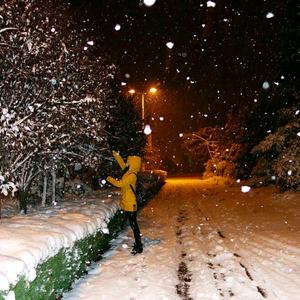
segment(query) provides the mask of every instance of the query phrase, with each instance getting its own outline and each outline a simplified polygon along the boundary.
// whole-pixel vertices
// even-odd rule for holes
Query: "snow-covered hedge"
[[[86,262],[96,260],[106,248],[110,239],[114,236],[124,221],[119,212],[119,194],[109,191],[107,192],[99,192],[83,199],[79,197],[75,200],[67,202],[60,206],[42,209],[27,216],[20,215],[10,218],[2,219],[0,229],[0,299],[54,299],[63,290],[70,288],[72,282],[84,273]]]
[[[99,260],[102,254],[109,246],[109,242],[123,226],[125,221],[119,210],[119,194],[109,190],[96,192],[92,195],[81,197],[76,200],[63,203],[62,206],[41,209],[38,213],[33,213],[26,216],[18,216],[2,219],[0,229],[0,300],[43,300],[58,299],[62,292],[70,289],[73,282],[85,273],[90,262]],[[159,191],[165,180],[165,173],[157,171],[143,174],[146,202]]]
[[[56,255],[43,263],[38,265],[36,271],[36,277],[31,283],[24,275],[19,278],[19,280],[16,285],[11,285],[8,292],[0,292],[0,300],[8,299],[27,300],[31,299],[40,300],[57,299],[65,291],[70,289],[73,282],[80,277],[86,272],[87,267],[91,261],[96,261],[100,259],[102,254],[109,246],[109,242],[124,225],[124,219],[121,213],[117,212],[108,224],[109,233],[106,234],[100,231],[97,232],[75,242],[73,246],[61,249]]]

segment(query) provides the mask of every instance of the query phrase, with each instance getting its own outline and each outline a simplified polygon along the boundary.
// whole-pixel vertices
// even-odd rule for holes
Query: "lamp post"
[[[141,95],[142,114],[142,116],[143,128],[145,125],[145,95],[148,93],[153,94],[153,95],[157,93],[157,88],[153,87],[152,87],[146,92],[142,92]],[[137,92],[133,89],[130,89],[129,92],[132,96],[133,95]]]

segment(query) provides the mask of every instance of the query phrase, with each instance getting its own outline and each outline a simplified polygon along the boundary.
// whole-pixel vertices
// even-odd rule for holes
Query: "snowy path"
[[[144,238],[145,249],[143,254],[135,256],[129,254],[133,242],[131,232],[125,230],[114,243],[113,249],[106,254],[104,260],[94,267],[86,277],[78,282],[73,290],[64,296],[64,300],[80,299],[93,300],[103,299],[144,300],[174,299],[193,300],[238,299],[254,300],[264,299],[295,300],[300,298],[300,241],[299,194],[277,194],[275,190],[270,188],[253,190],[246,194],[240,192],[238,187],[230,188],[195,179],[181,179],[169,179],[161,192],[139,215],[139,221]]]

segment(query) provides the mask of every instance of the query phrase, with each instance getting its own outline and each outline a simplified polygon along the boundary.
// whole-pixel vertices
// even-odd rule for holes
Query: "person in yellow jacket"
[[[135,255],[135,254],[143,252],[143,246],[141,240],[141,236],[139,228],[137,221],[137,201],[135,192],[136,188],[137,178],[137,174],[140,170],[141,166],[141,157],[137,156],[128,156],[126,164],[123,159],[117,151],[113,151],[113,155],[116,160],[121,168],[124,172],[122,177],[119,181],[115,179],[110,176],[108,176],[106,180],[115,186],[121,188],[121,197],[120,206],[129,222],[131,228],[134,234],[135,242],[131,253]]]

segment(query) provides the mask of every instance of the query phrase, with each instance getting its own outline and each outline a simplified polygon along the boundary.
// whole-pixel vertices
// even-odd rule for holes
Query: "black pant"
[[[131,228],[133,232],[135,240],[135,244],[138,245],[142,244],[141,243],[141,237],[139,227],[137,221],[137,212],[132,212],[124,211],[125,216],[129,222]]]

